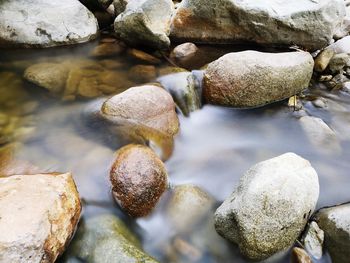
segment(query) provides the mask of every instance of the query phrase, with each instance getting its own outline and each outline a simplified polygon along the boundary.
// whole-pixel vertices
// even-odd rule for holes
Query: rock
[[[336,73],[342,72],[345,67],[350,65],[350,57],[348,54],[344,53],[339,53],[341,54],[335,54],[332,58],[329,63],[329,69],[333,74]]]
[[[341,150],[340,144],[337,138],[335,133],[322,119],[310,116],[302,116],[299,120],[301,126],[305,133],[307,138],[313,146],[325,153],[339,153]]]
[[[118,15],[114,23],[114,28],[117,35],[123,40],[131,45],[143,45],[158,49],[167,49],[170,45],[170,41],[168,37],[170,30],[170,23],[171,17],[174,11],[174,3],[170,0],[129,0],[124,12]]]
[[[116,95],[104,102],[101,110],[102,114],[108,118],[123,119],[131,120],[173,136],[179,131],[179,122],[175,110],[175,104],[170,94],[160,87],[149,85],[144,86],[133,87],[117,95]]]
[[[177,9],[172,22],[171,34],[171,38],[176,41],[189,41],[197,43],[229,43],[252,42],[269,45],[273,44],[286,46],[297,45],[310,50],[314,50],[321,49],[329,44],[338,27],[339,27],[345,15],[345,6],[343,0],[322,0],[318,1],[300,0],[291,2],[279,0],[259,2],[252,0],[241,1],[237,0],[223,0],[219,3],[215,1],[209,2],[205,0],[183,0]]]
[[[135,59],[140,61],[149,63],[150,64],[160,64],[161,62],[161,60],[143,51],[136,49],[129,49],[128,52],[129,55]]]
[[[168,180],[166,169],[163,163],[151,149],[145,146],[139,145],[129,145],[118,150],[117,155],[110,172],[110,178],[114,198],[127,214],[133,217],[139,217],[148,215],[153,209],[161,196],[166,189],[167,188]]]
[[[0,6],[0,46],[44,47],[48,47],[86,42],[96,37],[98,28],[96,20],[92,13],[77,0],[62,0],[58,1],[32,0],[19,0],[17,1],[1,1]]]
[[[137,82],[142,83],[149,82],[155,80],[157,74],[155,66],[151,65],[137,65],[132,67],[131,67],[128,74],[129,78]]]
[[[322,259],[323,251],[324,235],[324,231],[320,229],[316,222],[315,221],[311,221],[306,230],[303,239],[303,243],[306,250],[314,258],[318,260]]]
[[[342,90],[348,93],[350,93],[350,81],[343,83],[342,88]]]
[[[200,109],[201,105],[201,97],[198,90],[195,85],[195,80],[193,76],[190,72],[180,72],[178,73],[171,74],[158,78],[157,80],[172,96],[175,102],[185,116],[189,116],[190,112]]]
[[[54,93],[58,93],[62,92],[65,87],[66,81],[68,75],[69,69],[65,65],[54,63],[39,63],[33,65],[26,69],[24,73],[24,77],[26,80],[46,89]]]
[[[189,72],[186,69],[178,67],[170,66],[164,66],[166,67],[162,67],[158,68],[158,75],[161,76],[168,75],[174,73],[185,72]]]
[[[293,153],[287,153],[282,155],[257,164],[248,170],[240,180],[238,187],[232,194],[216,211],[215,216],[215,227],[218,233],[232,242],[237,243],[242,253],[250,259],[257,260],[262,260],[271,256],[280,251],[285,250],[291,246],[299,235],[313,212],[319,195],[319,186],[317,174],[308,161]]]
[[[318,98],[312,101],[312,104],[317,108],[327,108],[327,99],[321,97],[319,98]]]
[[[300,92],[308,86],[312,75],[314,63],[310,54],[306,52],[266,53],[254,51],[246,51],[242,52],[230,53],[209,64],[205,72],[204,77],[203,95],[207,102],[213,104],[242,108],[259,107],[270,103],[288,98]]]
[[[81,206],[78,193],[71,174],[67,173],[65,174],[47,174],[25,175],[16,175],[4,178],[0,178],[0,212],[1,216],[0,225],[0,262],[54,262],[58,256],[62,253],[73,235],[80,216]]]
[[[319,72],[323,72],[327,67],[330,61],[334,55],[336,53],[331,49],[325,49],[317,56],[315,60],[315,64],[314,67],[315,71]]]
[[[154,263],[158,262],[142,251],[140,247],[140,244],[137,238],[120,219],[110,214],[105,214],[90,218],[81,224],[74,239],[69,248],[68,252],[63,261],[65,263],[72,263],[75,258],[79,262],[82,260],[88,263],[104,263],[137,262]]]
[[[127,0],[114,0],[113,2],[115,15],[116,17],[123,12],[124,12],[128,2]]]
[[[124,50],[125,48],[118,43],[102,43],[94,48],[91,53],[91,56],[94,57],[106,57],[115,56],[121,54]]]
[[[174,227],[179,231],[189,231],[197,224],[207,215],[212,208],[214,203],[214,199],[207,193],[200,188],[196,186],[190,185],[180,185],[175,187],[171,198],[169,202],[168,207],[167,214]]]
[[[305,250],[301,248],[295,247],[292,251],[291,262],[294,263],[313,263],[311,259]]]
[[[184,43],[177,46],[173,49],[170,55],[170,58],[174,60],[179,66],[186,68],[190,65],[191,65],[191,61],[198,53],[198,48],[195,44],[188,42],[189,43]]]
[[[328,47],[329,48],[333,50],[334,50],[334,52],[338,54],[343,53],[350,53],[350,36],[347,36],[337,41]]]
[[[325,237],[325,245],[331,256],[333,263],[348,263],[350,256],[350,204],[347,203],[342,205],[326,208],[319,210],[315,216],[314,219],[318,224],[320,228],[324,231]]]

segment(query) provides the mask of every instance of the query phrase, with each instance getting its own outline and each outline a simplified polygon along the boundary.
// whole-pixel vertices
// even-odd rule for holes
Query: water
[[[176,233],[166,217],[167,204],[171,190],[163,196],[153,214],[146,218],[133,220],[124,215],[112,199],[108,177],[115,150],[136,138],[131,136],[126,139],[121,133],[114,133],[102,124],[86,117],[86,113],[96,100],[80,99],[73,101],[62,101],[60,96],[54,96],[45,90],[21,80],[24,68],[38,61],[60,61],[66,59],[88,58],[88,54],[98,43],[94,42],[85,45],[43,50],[0,50],[0,75],[10,71],[8,81],[0,80],[0,112],[15,116],[14,127],[23,128],[27,133],[24,137],[10,132],[6,137],[1,137],[0,144],[11,142],[22,143],[15,149],[15,158],[29,162],[38,167],[41,172],[72,171],[84,205],[83,217],[86,218],[107,211],[117,214],[125,220],[132,229],[140,235],[145,250],[162,262],[246,262],[240,256],[235,246],[228,243],[217,235],[213,227],[212,216],[214,210],[197,226],[181,233]],[[322,118],[336,133],[341,146],[340,151],[331,151],[322,146],[316,147],[311,144],[301,127],[298,120],[300,114],[282,102],[255,110],[239,110],[207,105],[187,118],[180,116],[181,130],[174,142],[175,147],[172,155],[166,164],[170,177],[171,186],[190,183],[199,186],[215,198],[217,207],[233,191],[239,179],[247,169],[258,162],[289,152],[294,152],[309,160],[318,173],[321,187],[317,208],[350,201],[349,159],[350,153],[350,95],[341,91],[330,92],[321,85],[316,84],[306,94],[306,98],[302,101],[307,114]],[[202,50],[206,59],[196,63],[195,69],[226,52],[227,49],[206,48]],[[121,55],[111,58],[124,65],[118,70],[128,76],[127,72],[130,67],[139,63],[127,55]],[[327,108],[316,108],[311,101],[317,98],[327,99]],[[288,262],[288,256],[276,258],[276,262]],[[156,68],[164,67],[165,62]],[[6,84],[7,92],[3,91]]]

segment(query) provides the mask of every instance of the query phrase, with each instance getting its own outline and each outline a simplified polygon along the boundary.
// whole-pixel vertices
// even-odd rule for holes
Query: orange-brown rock
[[[118,150],[116,158],[110,171],[110,179],[112,186],[113,195],[115,199],[124,211],[132,217],[139,217],[148,215],[153,209],[161,196],[167,187],[168,177],[164,164],[150,148],[140,145],[129,145]]]

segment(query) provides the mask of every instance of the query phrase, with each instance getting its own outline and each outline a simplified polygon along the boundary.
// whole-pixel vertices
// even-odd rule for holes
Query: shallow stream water
[[[254,164],[287,152],[294,152],[309,160],[318,173],[320,181],[320,195],[317,208],[350,201],[350,94],[340,91],[329,91],[317,83],[305,93],[306,97],[302,101],[305,110],[308,115],[322,118],[336,133],[342,149],[335,151],[311,144],[301,127],[298,120],[300,113],[287,105],[285,101],[254,110],[240,110],[206,105],[187,118],[180,115],[181,130],[174,142],[175,147],[172,155],[166,163],[171,186],[190,183],[199,186],[213,196],[217,202],[217,206],[233,191],[243,173]],[[94,100],[79,100],[65,102],[43,89],[23,81],[16,84],[12,81],[6,83],[0,79],[0,90],[6,85],[8,99],[0,105],[0,112],[7,114],[15,114],[24,110],[23,106],[35,105],[16,126],[34,129],[29,136],[19,136],[0,143],[21,142],[15,153],[16,158],[30,162],[45,172],[57,171],[62,172],[71,171],[74,176],[78,189],[84,204],[83,219],[107,211],[119,215],[141,238],[145,251],[162,262],[246,262],[239,255],[237,249],[218,236],[213,227],[212,216],[214,211],[200,224],[182,233],[177,233],[172,228],[166,216],[166,209],[171,189],[163,196],[156,209],[149,217],[133,220],[124,215],[112,199],[108,177],[111,164],[116,150],[127,142],[123,139],[85,118],[85,112]],[[90,51],[98,42],[71,48],[62,48],[42,50],[0,50],[0,73],[11,72],[22,78],[24,68],[38,61],[47,61],[65,58],[87,58]],[[139,63],[125,56],[121,58],[113,58],[124,64],[123,71]],[[211,49],[204,50],[207,59],[211,60],[228,51]],[[326,98],[326,108],[316,108],[311,101],[317,98]],[[275,262],[288,262],[288,256],[277,258]],[[326,256],[322,262],[329,262]],[[5,93],[0,93],[4,99]],[[299,189],[295,189],[296,196]]]

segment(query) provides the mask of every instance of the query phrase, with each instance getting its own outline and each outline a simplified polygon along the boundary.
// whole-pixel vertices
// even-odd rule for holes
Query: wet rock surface
[[[133,87],[124,92],[113,97],[104,102],[101,111],[104,116],[113,120],[113,118],[117,119],[124,119],[139,122],[142,124],[163,132],[170,135],[175,135],[179,129],[179,122],[175,110],[175,104],[170,94],[160,87],[149,85],[144,85],[146,86]]]
[[[157,261],[142,251],[139,240],[137,238],[119,218],[111,214],[104,214],[102,215],[96,216],[82,222],[72,243],[63,261],[65,263],[70,263],[82,260],[88,263],[104,263],[108,262],[112,263],[127,262],[139,262],[156,263]]]
[[[315,208],[319,193],[319,186],[317,174],[308,161],[293,153],[288,153],[257,164],[248,170],[241,179],[237,188],[232,194],[217,210],[215,214],[215,225],[217,232],[225,238],[237,244],[244,255],[250,259],[259,260],[265,259],[280,251],[285,250],[291,246],[301,232]],[[294,195],[296,187],[298,190],[298,195]]]
[[[230,53],[209,64],[204,75],[203,96],[206,101],[211,104],[241,108],[249,108],[262,106],[270,103],[288,98],[298,93],[308,87],[312,75],[314,63],[310,54],[306,52],[267,53],[252,51],[243,51],[245,52]]]
[[[170,45],[170,41],[168,37],[170,30],[170,21],[174,8],[172,0],[141,0],[143,1],[135,0],[130,0],[127,4],[124,12],[118,15],[114,23],[115,32],[121,39],[132,45],[145,45],[153,48],[164,49]]]
[[[96,37],[98,28],[96,20],[92,13],[77,0],[68,0],[52,1],[48,2],[43,0],[22,0],[20,1],[1,1],[0,6],[0,46],[4,46],[41,47],[48,47],[86,42]]]
[[[208,2],[204,0],[185,0],[179,5],[172,21],[171,38],[180,41],[189,41],[201,43],[224,43],[253,42],[261,44],[292,45],[296,44],[307,49],[314,50],[322,48],[328,45],[340,24],[345,16],[345,6],[344,1],[340,0],[335,1],[329,0],[316,1],[300,0],[291,2],[287,1],[271,1],[257,2],[253,0],[244,1],[232,0],[214,1]],[[317,16],[317,20],[313,19]]]
[[[147,216],[152,211],[162,194],[166,189],[168,185],[168,179],[167,172],[163,163],[151,149],[145,146],[139,145],[129,145],[118,150],[115,160],[110,171],[110,179],[112,186],[113,195],[115,199],[126,213],[133,217]]]
[[[325,245],[329,252],[334,263],[344,263],[349,261],[350,255],[350,204],[344,204],[338,206],[326,208],[322,209],[317,212],[315,216],[315,220],[318,224],[320,228],[324,231],[325,239]]]
[[[62,253],[72,237],[76,228],[80,216],[81,208],[79,196],[71,174],[47,174],[25,175],[16,175],[8,177],[0,178],[0,212],[1,216],[0,225],[0,262],[54,262],[57,258]]]

